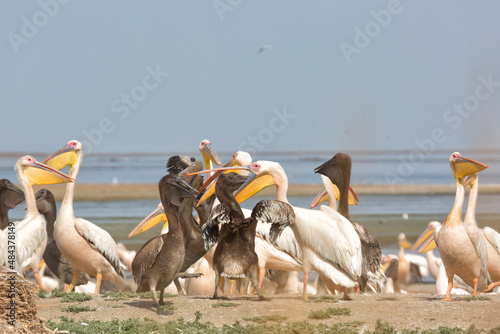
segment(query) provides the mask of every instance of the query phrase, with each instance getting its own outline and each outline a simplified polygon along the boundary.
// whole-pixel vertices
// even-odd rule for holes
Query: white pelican
[[[500,233],[489,227],[485,227],[480,230],[486,241],[488,262],[488,272],[493,283],[489,285],[485,292],[491,292],[496,286],[500,286]],[[477,227],[477,223],[475,217],[475,210],[478,193],[478,177],[477,173],[466,178],[465,185],[470,185],[469,201],[466,213],[464,218],[464,222]]]
[[[309,276],[312,270],[316,270],[320,275],[331,291],[343,288],[350,288],[355,286],[357,280],[361,274],[361,244],[356,232],[348,220],[333,210],[329,215],[322,211],[293,207],[296,217],[295,223],[291,227],[302,251],[302,261],[304,272],[304,282],[303,299],[307,299],[307,287]],[[255,174],[250,177],[246,184],[241,187],[235,197],[238,202],[242,202],[264,188],[273,184],[277,186],[276,195],[277,200],[288,203],[287,196],[288,182],[286,174],[279,163],[267,161],[259,161],[248,166]],[[346,290],[344,289],[344,297],[347,298]]]
[[[125,288],[124,274],[120,266],[118,251],[115,241],[107,231],[82,218],[76,218],[73,210],[74,182],[66,185],[66,191],[59,212],[54,225],[54,237],[59,248],[64,257],[70,262],[74,270],[73,280],[66,291],[72,291],[78,280],[80,270],[97,278],[94,294],[99,294],[102,279],[110,281],[121,289]],[[46,163],[58,169],[71,165],[69,176],[76,179],[83,159],[82,143],[72,139],[60,150],[45,160]]]
[[[15,168],[20,184],[24,191],[26,203],[26,217],[21,221],[15,222],[15,239],[16,263],[12,269],[12,263],[6,261],[11,269],[15,270],[23,275],[32,270],[36,280],[40,287],[42,287],[42,283],[38,274],[39,264],[47,243],[46,221],[44,216],[39,213],[32,185],[41,184],[68,183],[73,184],[74,179],[66,175],[51,167],[37,161],[31,156],[25,156],[18,159],[16,163]],[[7,242],[4,247],[10,251],[11,247],[7,247]],[[7,227],[7,231],[11,232],[11,227]]]
[[[474,291],[473,295],[477,297],[477,290],[485,290],[488,282],[487,261],[487,252],[485,240],[477,227],[463,223],[462,218],[462,210],[465,192],[463,182],[463,177],[476,173],[488,167],[476,161],[463,157],[459,152],[454,152],[450,157],[450,165],[454,175],[457,187],[456,192],[455,201],[449,214],[443,224],[438,236],[435,240],[445,268],[448,279],[448,285],[446,294],[444,300],[451,301],[450,295],[453,284],[453,277],[455,274],[461,278],[469,285],[474,287]]]
[[[327,191],[329,191],[329,196],[335,200],[335,187],[339,188],[339,204],[338,213],[350,221],[358,236],[361,242],[362,262],[362,273],[358,281],[360,290],[364,293],[367,285],[375,292],[381,292],[383,287],[384,276],[381,272],[381,262],[382,250],[379,242],[376,237],[360,224],[352,220],[349,213],[350,194],[354,201],[353,204],[357,204],[357,197],[354,192],[350,187],[350,182],[352,163],[350,156],[343,153],[338,153],[320,166],[315,169],[315,173],[319,173],[328,178],[324,181]],[[322,206],[323,212],[326,208]]]

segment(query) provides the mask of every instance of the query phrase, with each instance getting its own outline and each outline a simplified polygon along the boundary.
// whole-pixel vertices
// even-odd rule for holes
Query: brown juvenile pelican
[[[6,228],[9,222],[8,211],[10,209],[12,209],[24,200],[24,194],[21,189],[20,189],[9,181],[8,179],[1,179],[0,182],[0,231]]]
[[[478,289],[482,291],[486,289],[488,281],[487,262],[487,254],[486,243],[481,233],[478,228],[472,225],[466,224],[462,221],[462,210],[465,192],[463,182],[463,177],[476,173],[488,167],[476,161],[463,157],[459,152],[453,152],[450,157],[450,165],[454,175],[457,186],[455,200],[452,209],[444,222],[438,235],[435,240],[445,268],[448,279],[448,287],[444,300],[451,301],[450,295],[453,284],[453,276],[456,275],[463,279],[467,284],[474,287],[474,291],[473,295],[477,296]]]
[[[364,292],[367,284],[376,292],[381,292],[383,287],[383,276],[381,273],[381,260],[382,252],[380,244],[375,236],[371,233],[362,225],[352,220],[349,213],[349,191],[352,161],[349,155],[341,153],[337,153],[334,157],[315,169],[315,172],[327,176],[331,181],[335,185],[339,188],[339,203],[338,212],[351,222],[361,242],[362,262],[362,273],[358,280],[361,292]]]
[[[239,183],[233,179],[244,179],[241,175],[234,173],[228,173],[219,175],[215,188],[216,195],[220,203],[212,211],[208,221],[203,227],[203,236],[205,240],[205,248],[208,250],[217,242],[213,260],[216,278],[213,299],[219,299],[218,288],[221,276],[233,279],[249,277],[261,301],[264,298],[260,291],[258,281],[258,258],[255,252],[255,240],[257,221],[272,223],[271,232],[272,239],[276,239],[283,229],[294,222],[294,215],[293,210],[289,204],[277,201],[261,201],[254,207],[250,218],[245,218],[241,208],[234,198],[227,184]],[[220,232],[218,225],[221,225]]]
[[[151,291],[155,306],[164,305],[163,298],[165,288],[170,285],[180,270],[184,260],[185,251],[182,228],[178,214],[171,204],[169,197],[175,188],[181,192],[183,196],[190,196],[194,198],[197,192],[179,177],[174,175],[168,174],[159,181],[159,190],[160,196],[169,224],[169,232],[153,238],[146,242],[137,253],[132,263],[132,268],[134,279],[138,286],[136,292],[142,292]],[[157,290],[161,291],[159,302],[156,294]]]
[[[16,238],[15,242],[16,262],[13,269],[23,275],[32,270],[36,280],[40,287],[42,286],[38,273],[38,267],[47,243],[46,220],[39,212],[37,208],[35,196],[32,185],[37,184],[47,184],[71,182],[73,185],[74,178],[69,177],[65,174],[60,172],[54,168],[41,163],[31,156],[25,156],[17,160],[15,167],[21,186],[24,190],[27,211],[25,218],[21,221],[15,223],[15,230]],[[11,231],[11,226],[9,226],[7,231]]]
[[[121,268],[116,243],[108,232],[94,224],[82,218],[76,218],[73,210],[74,182],[67,185],[64,197],[54,225],[54,237],[58,247],[62,254],[72,265],[74,272],[73,280],[66,291],[72,291],[79,279],[79,275],[82,271],[97,278],[94,294],[99,294],[102,280],[110,281],[120,289],[125,289],[124,273]],[[82,144],[75,140],[71,140],[62,148],[44,161],[59,170],[69,165],[71,166],[69,173],[71,177],[76,178],[78,174],[83,158]]]
[[[73,270],[71,265],[64,257],[58,248],[53,236],[54,224],[57,214],[56,204],[54,196],[48,189],[40,189],[35,195],[38,211],[45,216],[48,240],[47,245],[43,254],[43,259],[50,270],[59,280],[59,290],[63,291],[64,287],[64,284],[70,284],[73,278]],[[89,275],[81,271],[76,286],[87,284],[90,279]]]

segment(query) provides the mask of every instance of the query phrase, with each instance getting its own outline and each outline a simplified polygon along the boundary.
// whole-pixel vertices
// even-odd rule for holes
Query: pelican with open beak
[[[338,187],[332,183],[330,179],[324,175],[320,175],[325,186],[325,187],[313,200],[310,206],[310,210],[311,209],[319,205],[324,202],[329,202],[329,206],[336,211],[336,203],[340,197],[340,192]],[[348,197],[349,201],[349,205],[358,205],[359,200],[356,194],[353,189],[349,186],[349,195]],[[331,192],[335,194],[335,200],[332,201],[330,197],[327,188],[329,187],[331,188]]]
[[[98,294],[102,280],[108,280],[121,289],[127,288],[124,279],[124,273],[120,266],[118,249],[114,240],[108,232],[94,224],[82,218],[76,218],[73,210],[74,182],[66,186],[65,194],[54,225],[54,237],[62,254],[71,264],[74,270],[73,280],[66,291],[72,291],[78,280],[81,271],[97,278],[94,294]],[[70,166],[69,176],[76,179],[83,159],[83,153],[82,144],[75,140],[71,140],[64,147],[46,159],[45,163],[55,168],[60,169]]]
[[[467,176],[481,171],[487,168],[488,166],[474,160],[463,157],[459,152],[453,152],[449,159],[451,168],[455,178],[456,186],[456,194],[454,203],[450,212],[445,220],[439,233],[435,238],[437,246],[443,262],[448,279],[448,285],[446,294],[444,300],[451,301],[451,290],[453,286],[453,276],[456,275],[463,279],[468,285],[474,287],[474,291],[473,295],[477,296],[478,290],[482,290],[486,289],[489,278],[487,268],[487,252],[485,240],[478,228],[472,225],[465,224],[462,220],[462,213],[465,191],[463,182],[463,178]]]
[[[31,156],[25,156],[18,159],[16,163],[15,168],[20,183],[24,191],[26,203],[26,217],[21,221],[15,222],[16,238],[16,263],[9,267],[23,275],[32,270],[36,280],[40,287],[42,286],[38,273],[39,264],[46,246],[47,242],[46,221],[44,216],[40,214],[37,208],[35,195],[32,186],[37,185],[63,183],[73,183],[74,179],[52,167],[39,162]],[[2,252],[6,255],[7,242],[0,244],[0,247],[5,248]],[[5,263],[8,263],[5,258]]]

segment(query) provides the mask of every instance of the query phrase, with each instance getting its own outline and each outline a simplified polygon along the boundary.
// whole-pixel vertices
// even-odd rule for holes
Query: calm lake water
[[[432,220],[443,221],[451,208],[454,200],[454,194],[442,195],[360,195],[360,205],[351,208],[351,216],[377,236],[382,244],[386,253],[396,253],[398,233],[403,232],[411,242],[424,230],[428,222]],[[451,152],[436,152],[426,157],[424,162],[409,164],[411,152],[376,152],[353,154],[352,184],[387,184],[392,182],[411,184],[450,184],[454,182],[448,162],[448,158]],[[160,227],[131,239],[126,238],[129,232],[146,216],[157,207],[159,200],[133,200],[135,201],[74,202],[75,215],[95,223],[110,232],[117,242],[122,242],[129,248],[138,250],[146,240],[160,232]],[[82,183],[109,183],[113,182],[126,183],[156,183],[166,173],[165,166],[169,154],[161,155],[131,155],[91,156],[85,157],[77,182]],[[271,160],[280,162],[287,173],[290,183],[309,184],[321,184],[321,178],[313,172],[315,168],[331,157],[332,153],[294,153],[290,154],[271,155],[261,154],[255,160]],[[477,208],[477,219],[480,226],[489,226],[500,231],[500,194],[482,194],[480,190]],[[480,174],[480,184],[500,184],[500,152],[463,152],[464,155],[487,164],[489,168]],[[13,169],[17,157],[0,157],[0,177],[7,178],[17,184],[17,178]],[[313,198],[299,197],[288,197],[294,206],[309,207]],[[21,220],[24,216],[24,205],[10,211],[10,220]],[[253,198],[244,203],[243,207],[252,208],[260,198]],[[229,160],[230,154],[219,154],[223,163]],[[199,158],[200,153],[191,155]],[[406,219],[402,218],[404,214],[408,215]]]

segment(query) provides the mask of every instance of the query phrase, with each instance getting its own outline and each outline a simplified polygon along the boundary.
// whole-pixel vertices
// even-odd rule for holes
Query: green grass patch
[[[327,319],[333,317],[331,316],[340,315],[350,315],[351,311],[350,309],[346,308],[328,308],[327,310],[323,311],[313,311],[309,313],[308,318],[311,319]]]
[[[318,298],[309,300],[307,301],[311,303],[325,302],[334,303],[338,303],[339,301],[339,299],[337,297],[328,295],[323,295]]]
[[[61,310],[65,312],[78,313],[83,312],[96,311],[96,308],[92,308],[88,306],[69,305],[69,306]]]
[[[312,324],[307,321],[284,323],[270,323],[257,324],[253,323],[244,325],[237,321],[231,325],[224,325],[219,328],[209,322],[200,322],[202,315],[198,310],[194,322],[187,322],[182,318],[164,323],[160,323],[148,318],[141,319],[133,318],[120,321],[116,320],[105,322],[94,320],[73,320],[63,316],[59,322],[47,321],[47,325],[51,330],[67,331],[71,333],[91,334],[100,333],[118,334],[123,333],[136,333],[141,334],[154,332],[159,334],[168,333],[188,333],[229,334],[243,333],[248,334],[286,334],[290,333],[313,334],[339,333],[346,334],[356,334],[360,332],[360,326],[365,323],[359,321],[345,322],[339,322],[329,325],[322,323]],[[362,329],[364,334],[394,334],[398,333],[407,334],[477,334],[482,333],[495,334],[500,333],[500,326],[488,331],[477,330],[472,324],[468,329],[464,330],[457,328],[441,327],[431,330],[409,329],[397,330],[392,326],[377,319],[377,324],[373,330]]]
[[[71,292],[69,293],[65,293],[65,294],[62,298],[61,302],[81,302],[85,301],[92,300],[92,296],[84,293],[79,293]]]
[[[260,324],[263,324],[269,321],[274,321],[279,322],[283,321],[287,319],[287,317],[277,315],[273,315],[271,316],[257,316],[249,318],[243,318],[243,320],[253,322]]]
[[[378,301],[394,301],[399,300],[399,299],[393,296],[388,296],[379,298],[375,299]]]
[[[48,292],[42,289],[40,289],[37,294],[38,297],[41,298],[47,298],[47,296]]]
[[[176,309],[175,305],[163,305],[158,308],[164,311],[174,311]]]
[[[239,303],[227,302],[218,302],[220,303],[215,303],[211,305],[212,308],[225,307],[234,307],[240,305]]]
[[[125,306],[123,305],[112,305],[109,307],[114,308],[122,308]]]
[[[488,297],[486,296],[480,296],[476,297],[472,296],[467,296],[462,298],[464,299],[462,300],[467,301],[474,301],[481,300],[479,301],[483,300],[481,301],[488,300],[492,300]]]

